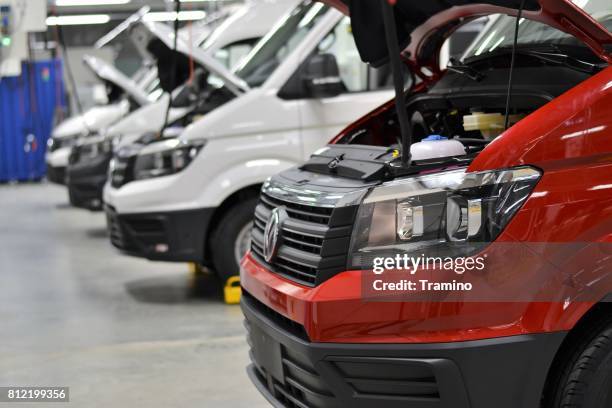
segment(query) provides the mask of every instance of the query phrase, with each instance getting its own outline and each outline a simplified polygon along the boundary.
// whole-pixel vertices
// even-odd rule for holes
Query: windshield
[[[250,87],[257,87],[262,85],[265,81],[291,52],[295,50],[323,15],[328,11],[329,7],[317,2],[306,1],[297,7],[280,23],[258,43],[241,64],[237,68],[236,75],[247,82]]]
[[[158,78],[154,78],[145,88],[144,91],[147,95],[147,97],[150,102],[154,102],[158,100],[161,96],[163,93],[160,82]]]
[[[511,48],[513,43],[515,24],[515,18],[507,15],[496,15],[493,22],[478,38],[465,53],[463,59],[467,60],[473,57],[482,56],[494,51],[505,48]],[[518,46],[575,46],[586,47],[584,43],[571,35],[550,26],[531,20],[521,19],[519,27]],[[612,2],[608,0],[574,0],[575,4],[579,6],[608,29],[612,31]]]

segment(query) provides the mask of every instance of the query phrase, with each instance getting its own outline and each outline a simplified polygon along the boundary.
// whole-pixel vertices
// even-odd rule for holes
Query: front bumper
[[[248,368],[248,375],[259,390],[275,407],[351,407],[454,408],[534,408],[539,406],[546,377],[554,356],[565,336],[565,332],[515,336],[474,341],[420,344],[374,344],[318,343],[310,342],[303,327],[260,302],[243,290],[242,307],[246,320],[252,363]]]
[[[66,177],[66,167],[62,166],[52,166],[47,163],[47,172],[46,176],[49,181],[56,184],[65,185],[66,183],[65,179]]]
[[[105,208],[111,244],[126,254],[158,261],[205,263],[205,236],[215,209],[211,208],[159,213],[118,214],[113,207],[107,205]]]
[[[102,210],[102,204],[103,189],[107,179],[108,169],[111,157],[110,155],[104,155],[87,161],[84,160],[75,164],[69,164],[66,173],[66,182],[68,189],[71,204],[77,207],[93,210]]]

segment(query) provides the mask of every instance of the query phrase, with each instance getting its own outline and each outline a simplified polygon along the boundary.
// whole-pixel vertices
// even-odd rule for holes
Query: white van
[[[157,67],[153,66],[150,55],[138,40],[138,36],[130,33],[129,38],[136,46],[143,58],[143,66],[132,77],[128,77],[112,65],[98,58],[91,56],[85,56],[83,62],[106,87],[107,91],[107,98],[103,101],[99,99],[99,105],[91,108],[84,112],[65,119],[54,128],[51,136],[48,140],[46,159],[48,180],[60,184],[65,184],[65,174],[71,149],[76,143],[79,138],[96,134],[101,130],[116,122],[133,110],[156,101],[162,93],[159,87]],[[180,30],[179,38],[190,38],[198,47],[205,41],[213,29],[222,22],[227,15],[227,11],[218,13],[203,21]],[[140,21],[150,8],[145,6],[99,40],[95,45],[100,48],[119,38],[123,39],[120,35],[129,30]]]
[[[179,138],[152,143],[136,150],[129,146],[119,149],[111,164],[111,178],[103,190],[112,243],[126,253],[154,260],[193,262],[213,266],[219,276],[225,278],[237,274],[239,260],[248,248],[253,212],[261,184],[270,176],[302,162],[314,151],[325,144],[346,125],[392,97],[387,70],[375,70],[362,63],[354,43],[349,19],[321,3],[305,0],[289,13],[254,48],[234,73],[247,86],[242,94],[187,127]]]
[[[193,47],[194,41],[188,36],[179,36],[174,53],[174,31],[167,25],[154,22],[146,22],[133,28],[132,37],[137,39],[138,48],[150,53],[157,62],[158,82],[161,89],[172,94],[166,93],[156,101],[134,111],[95,135],[80,139],[72,149],[66,173],[66,179],[71,205],[92,210],[101,209],[103,187],[106,181],[113,148],[119,145],[127,145],[141,139],[156,139],[166,121],[169,126],[163,134],[176,133],[194,120],[244,92],[247,86],[226,67],[234,65],[248,53],[256,42],[267,33],[280,17],[297,4],[297,0],[259,0],[240,7],[210,34],[201,47]],[[171,99],[173,104],[168,112],[168,104]],[[178,88],[173,86],[177,83],[183,83]]]
[[[145,105],[155,100],[160,94],[149,88],[154,85],[154,81],[157,76],[156,70],[150,70],[143,74],[139,74],[140,79],[137,81],[127,77],[111,65],[93,56],[85,56],[84,61],[86,66],[90,67],[96,75],[102,79],[106,86],[108,95],[108,104],[95,106],[80,114],[68,118],[61,122],[54,128],[51,136],[48,140],[47,151],[45,156],[47,167],[47,179],[52,182],[64,185],[65,179],[65,172],[70,151],[79,137],[95,132],[119,119],[130,111],[132,107]]]

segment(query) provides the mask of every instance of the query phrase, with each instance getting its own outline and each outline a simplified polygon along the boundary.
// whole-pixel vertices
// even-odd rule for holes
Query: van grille
[[[259,203],[256,207],[251,249],[253,254],[272,271],[296,282],[308,286],[315,286],[345,269],[352,226],[356,212],[357,206],[337,207],[329,207],[301,204],[274,197],[265,192],[261,194]],[[269,264],[264,261],[264,230],[273,210],[282,206],[289,217],[282,226],[281,235],[281,243],[276,256]]]

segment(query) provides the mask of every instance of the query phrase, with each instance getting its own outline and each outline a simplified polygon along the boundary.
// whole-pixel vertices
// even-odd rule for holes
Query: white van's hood
[[[222,78],[228,88],[237,94],[246,92],[250,89],[248,84],[229,70],[216,60],[206,51],[198,47],[191,46],[184,36],[179,34],[177,41],[177,51],[185,55],[191,56],[196,61],[212,73],[221,78]],[[174,49],[174,30],[169,26],[161,22],[143,22],[143,24],[148,30],[162,41],[170,50]]]
[[[98,58],[90,55],[84,55],[83,61],[87,67],[91,69],[94,74],[102,80],[110,82],[121,88],[123,90],[135,101],[141,106],[145,105],[149,102],[147,95],[135,81],[125,75],[113,66]]]
[[[108,128],[106,135],[108,137],[134,135],[140,136],[149,132],[159,132],[163,125],[168,104],[168,95],[164,94],[159,100],[141,108],[133,112],[115,124]],[[190,107],[171,107],[169,114],[168,123],[171,123],[183,117],[194,109]],[[126,138],[122,138],[121,145],[129,142]]]
[[[89,134],[87,133],[98,131],[108,126],[122,117],[129,111],[129,104],[125,101],[104,106],[97,106],[88,110],[83,114],[70,117],[63,121],[53,130],[52,137],[57,138],[62,138]]]
[[[220,107],[210,112],[204,117],[188,125],[180,136],[181,141],[192,142],[204,139],[210,140],[220,138],[235,136],[247,133],[255,134],[260,133],[267,133],[275,126],[284,126],[283,123],[289,127],[296,127],[292,117],[281,117],[271,121],[274,115],[270,113],[269,97],[267,97],[267,90],[262,88],[255,88],[249,92],[232,100]]]

